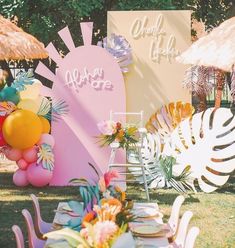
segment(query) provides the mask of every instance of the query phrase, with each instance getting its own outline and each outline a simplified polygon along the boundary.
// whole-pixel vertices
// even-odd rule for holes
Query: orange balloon
[[[42,116],[39,116],[40,119],[42,124],[42,130],[43,128],[42,133],[49,133],[50,131],[50,124],[48,120]]]
[[[38,142],[42,133],[42,124],[40,118],[34,113],[28,110],[18,110],[13,112],[8,116],[4,122],[2,129],[3,134],[4,138],[8,144],[14,148],[22,149],[26,149],[31,147]]]

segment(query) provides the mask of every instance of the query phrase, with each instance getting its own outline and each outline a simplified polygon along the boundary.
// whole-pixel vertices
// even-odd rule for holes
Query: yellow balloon
[[[42,124],[42,133],[49,133],[50,131],[50,124],[48,120],[42,116],[39,116],[40,119]]]
[[[42,83],[38,80],[35,79],[33,84],[31,85],[25,85],[25,90],[21,91],[20,92],[20,98],[23,99],[35,99],[39,96],[42,85]]]
[[[38,104],[35,100],[29,99],[24,99],[20,101],[17,106],[20,109],[22,109],[31,111],[36,114],[38,111],[40,106]]]
[[[39,140],[41,136],[42,132],[42,124],[40,118],[34,113],[30,111],[26,110],[17,110],[13,112],[5,119],[2,129],[3,136],[5,140],[8,144],[14,148],[22,149],[26,149],[31,147],[36,144]]]

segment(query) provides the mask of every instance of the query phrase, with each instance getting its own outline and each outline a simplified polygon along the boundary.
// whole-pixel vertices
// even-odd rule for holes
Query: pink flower
[[[118,228],[118,226],[112,221],[105,221],[101,222],[97,222],[94,226],[95,241],[95,243],[100,244],[102,244],[109,240],[112,236],[113,235],[117,232]]]
[[[106,187],[106,188],[109,187],[110,183],[112,180],[112,179],[117,178],[119,178],[119,174],[117,170],[110,170],[104,174],[104,179]]]
[[[115,133],[116,133],[117,129],[116,131],[116,123],[113,121],[102,121],[98,123],[97,126],[100,132],[105,135],[111,135]]]

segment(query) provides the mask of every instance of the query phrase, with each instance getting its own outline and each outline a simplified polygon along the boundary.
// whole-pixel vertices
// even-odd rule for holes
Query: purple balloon
[[[45,186],[50,183],[51,180],[53,175],[53,172],[43,168],[41,163],[37,164],[38,163],[33,163],[29,165],[27,169],[27,178],[30,184],[31,184],[36,187],[41,187]]]
[[[27,174],[25,170],[18,169],[14,174],[13,177],[13,181],[16,186],[23,187],[27,186],[29,183],[29,182],[27,178]]]

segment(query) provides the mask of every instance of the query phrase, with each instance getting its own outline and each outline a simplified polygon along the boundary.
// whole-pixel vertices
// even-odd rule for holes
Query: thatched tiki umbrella
[[[1,67],[6,70],[11,78],[12,79],[11,73],[8,65],[7,61],[14,60],[28,60],[48,58],[48,54],[44,47],[43,43],[39,42],[36,38],[29,34],[23,31],[23,30],[7,19],[6,19],[0,15],[0,55]]]
[[[213,29],[210,33],[194,42],[186,51],[176,58],[178,61],[185,64],[190,64],[202,66],[212,67],[216,68],[215,73],[217,81],[217,90],[215,102],[215,106],[216,108],[220,107],[222,95],[223,87],[225,79],[225,72],[231,72],[232,68],[235,63],[235,17],[234,17],[227,20],[217,27]]]

